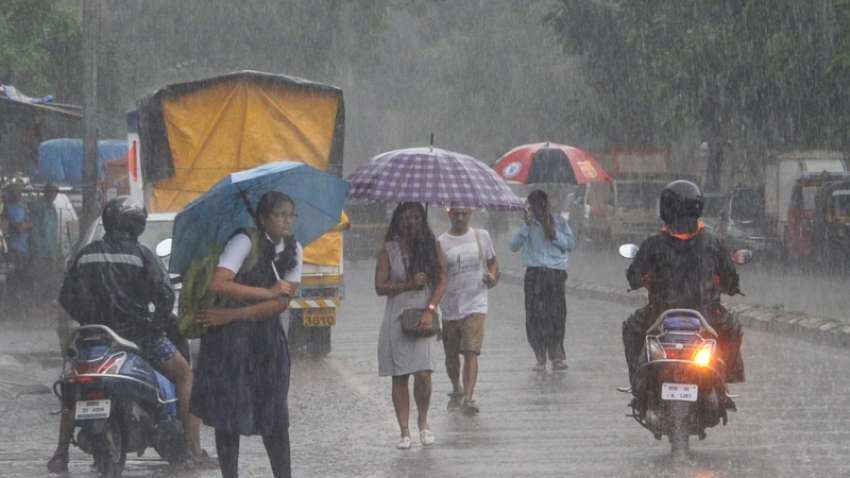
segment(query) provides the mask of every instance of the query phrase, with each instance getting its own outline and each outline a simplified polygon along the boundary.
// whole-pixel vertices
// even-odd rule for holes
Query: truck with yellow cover
[[[228,174],[278,160],[298,161],[341,177],[343,169],[344,106],[342,89],[295,77],[246,70],[209,78],[166,86],[143,98],[136,109],[127,114],[129,151],[128,164],[131,196],[143,202],[151,212],[178,212]],[[290,302],[288,336],[291,350],[326,356],[331,347],[330,332],[343,296],[343,231],[348,224],[344,213],[337,228],[304,246],[304,263],[300,296]]]

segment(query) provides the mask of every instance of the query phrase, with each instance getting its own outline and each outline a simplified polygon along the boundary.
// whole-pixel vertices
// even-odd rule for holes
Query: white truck
[[[815,198],[818,190],[824,182],[845,177],[848,173],[845,154],[839,151],[819,150],[806,150],[778,154],[765,169],[765,213],[769,231],[781,240],[788,259],[803,259],[812,255],[814,247],[813,238],[815,207]]]

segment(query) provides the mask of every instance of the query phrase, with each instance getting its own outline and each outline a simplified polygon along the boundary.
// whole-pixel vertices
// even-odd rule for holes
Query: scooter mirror
[[[620,245],[618,250],[620,255],[625,258],[630,259],[634,258],[637,254],[639,248],[637,245],[629,243],[630,244],[626,244]]]
[[[738,265],[742,265],[747,264],[752,261],[753,257],[753,252],[748,249],[735,250],[732,254],[732,262]]]
[[[156,247],[156,255],[160,258],[164,258],[170,256],[172,248],[172,238],[168,238],[159,242]]]

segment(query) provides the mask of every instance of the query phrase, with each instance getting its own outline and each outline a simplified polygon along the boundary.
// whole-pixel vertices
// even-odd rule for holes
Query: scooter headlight
[[[705,341],[698,349],[694,355],[693,360],[697,365],[704,367],[708,366],[711,362],[714,354],[715,345],[715,341]]]
[[[659,340],[655,337],[646,337],[646,346],[647,360],[650,361],[663,360],[667,358],[666,353],[662,345]]]

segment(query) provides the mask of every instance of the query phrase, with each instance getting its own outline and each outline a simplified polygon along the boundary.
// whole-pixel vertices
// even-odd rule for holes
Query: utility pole
[[[97,176],[98,160],[97,142],[98,138],[98,105],[97,101],[98,83],[98,51],[101,39],[101,14],[102,0],[81,0],[82,12],[83,83],[83,120],[84,126],[82,192],[83,196],[82,209],[82,217],[80,223],[80,238],[96,218],[98,206]]]

